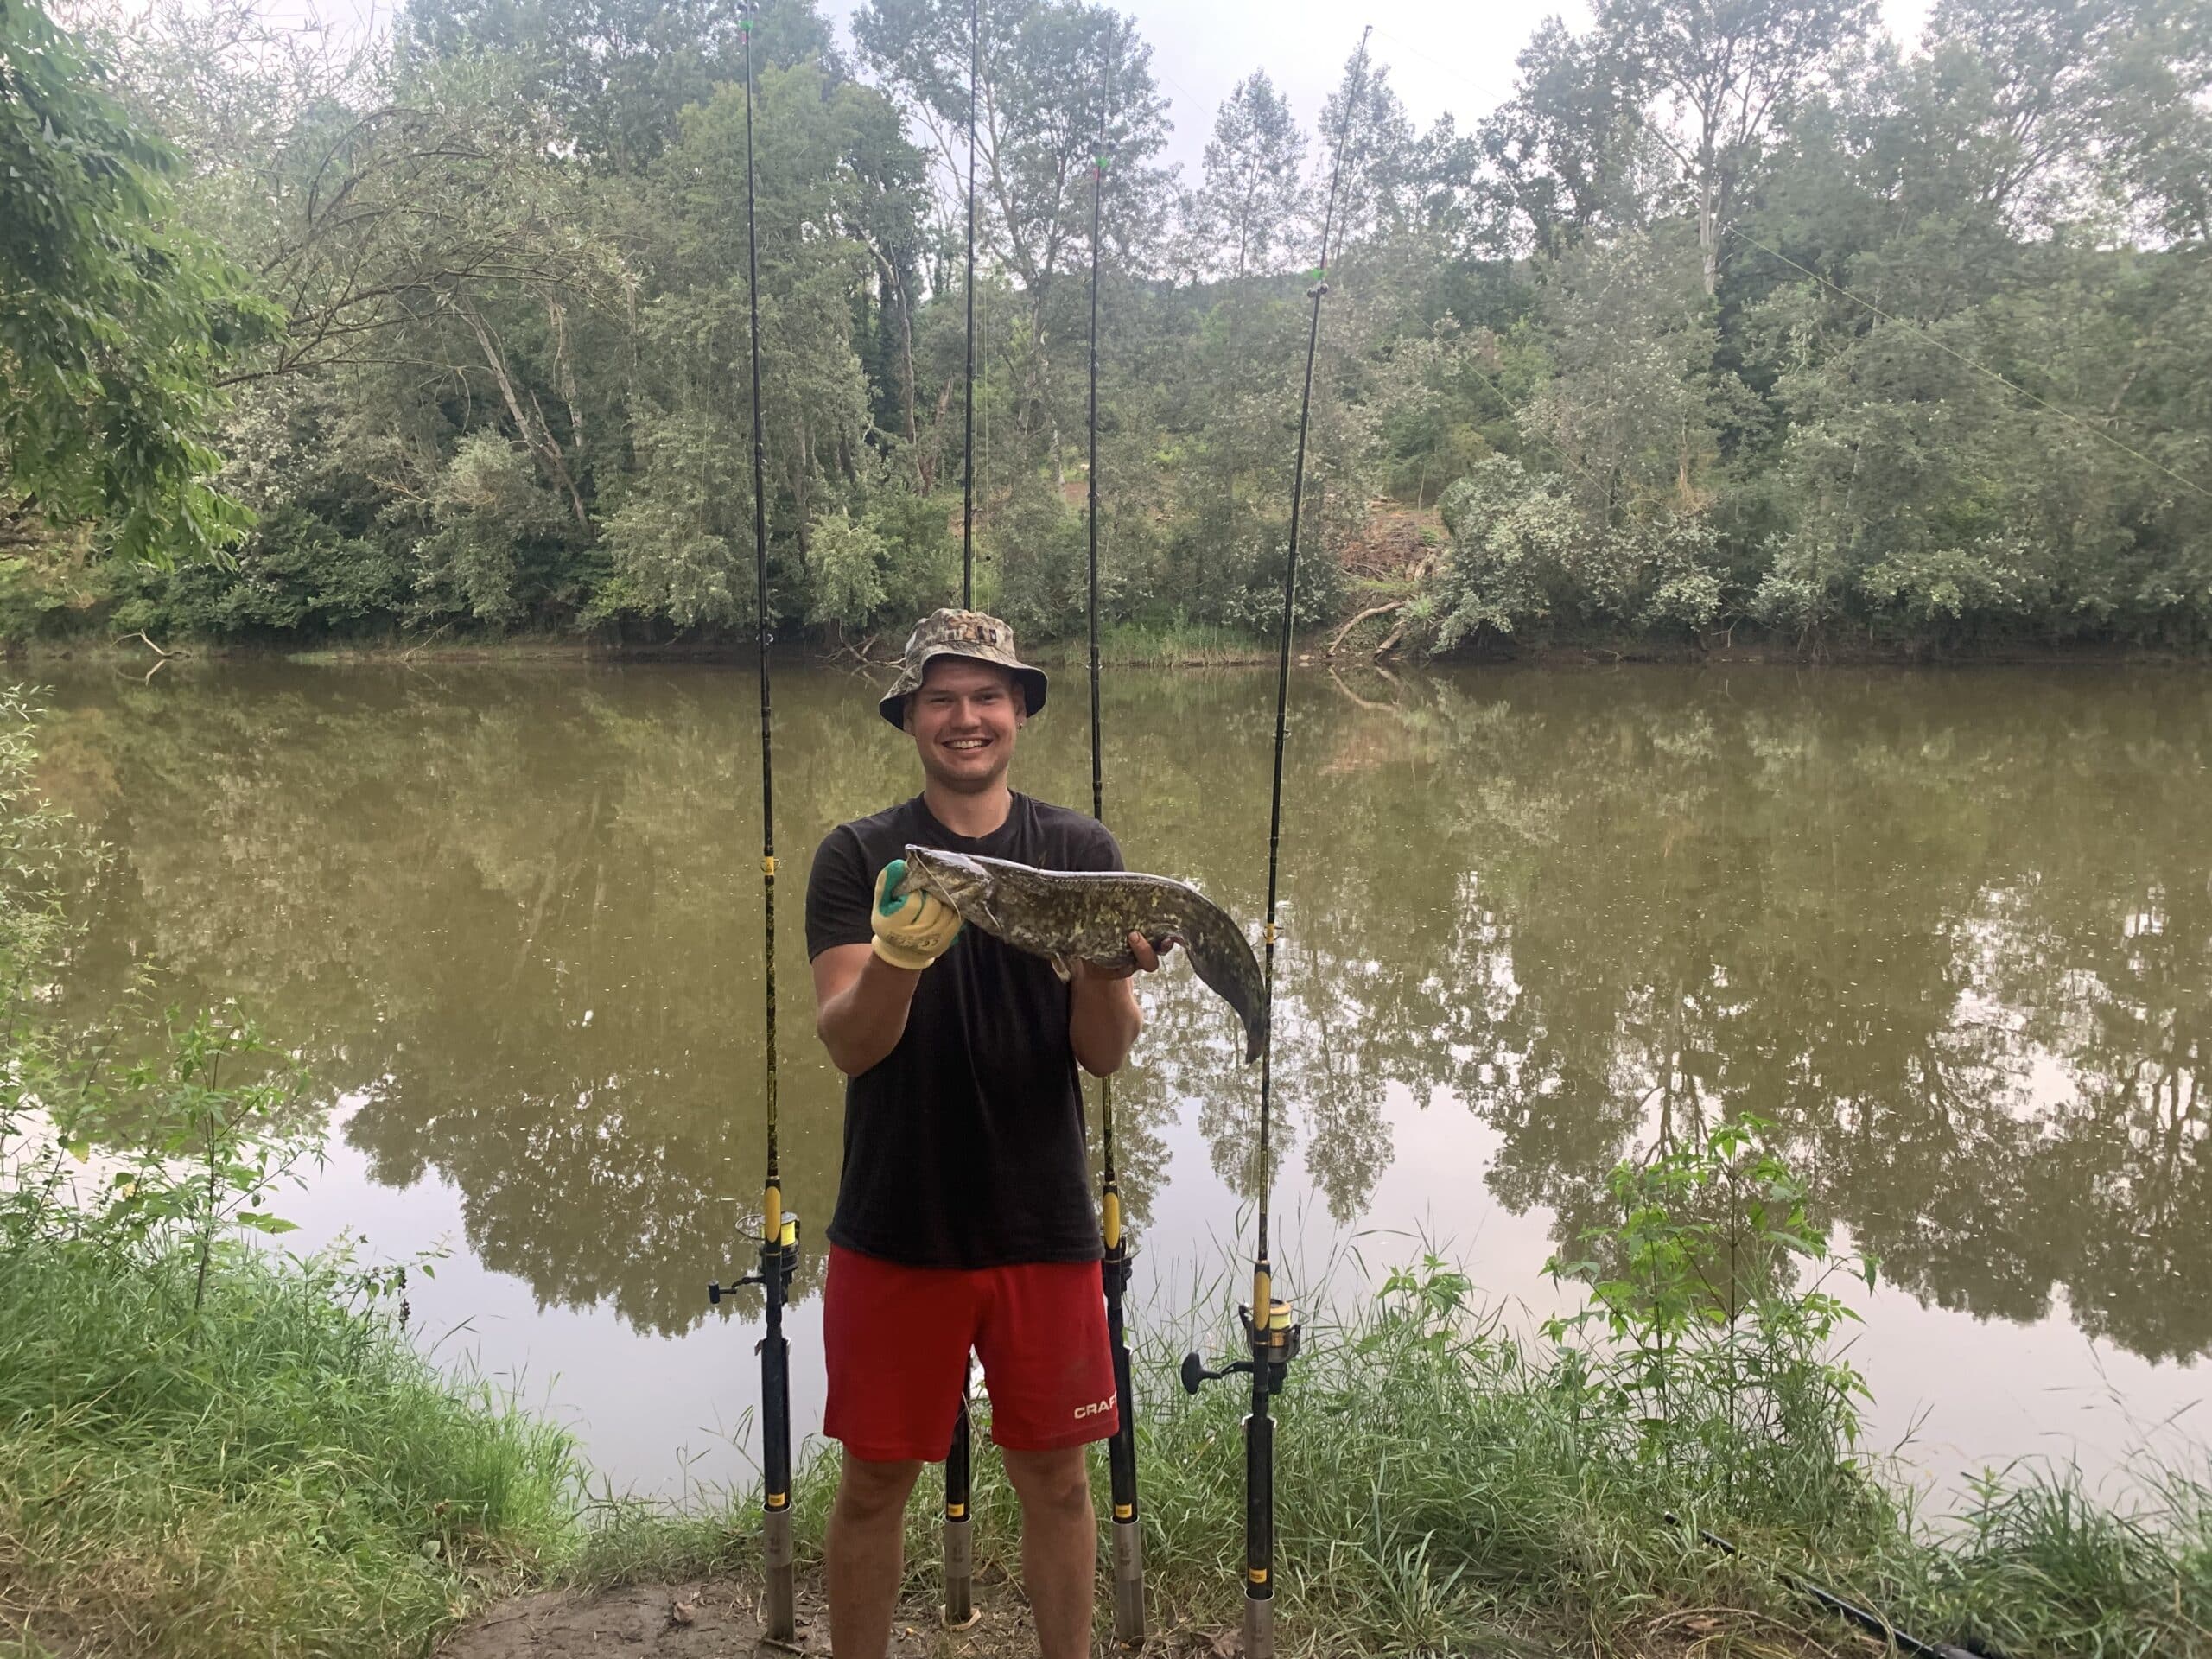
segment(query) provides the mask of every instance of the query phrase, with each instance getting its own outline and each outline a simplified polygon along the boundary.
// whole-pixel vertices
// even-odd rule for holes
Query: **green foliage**
[[[162,561],[206,556],[237,537],[251,517],[208,481],[219,461],[206,440],[218,403],[213,382],[238,351],[266,329],[275,315],[266,302],[244,291],[242,273],[204,242],[173,225],[170,181],[180,157],[116,101],[99,67],[34,3],[16,0],[0,9],[0,223],[10,227],[0,241],[0,506],[22,500],[54,525],[97,518],[106,543],[124,557]]]
[[[1824,1231],[1808,1223],[1806,1187],[1772,1147],[1772,1125],[1748,1116],[1714,1126],[1696,1146],[1667,1147],[1646,1162],[1618,1165],[1609,1183],[1620,1220],[1583,1236],[1591,1258],[1547,1264],[1554,1281],[1580,1281],[1590,1298],[1583,1311],[1548,1321],[1546,1333],[1560,1344],[1558,1376],[1626,1454],[1662,1463],[1687,1493],[1717,1494],[1732,1508],[1749,1490],[1807,1516],[1854,1501],[1841,1454],[1857,1442],[1863,1382],[1854,1369],[1830,1355],[1836,1331],[1859,1317],[1827,1287],[1831,1274],[1852,1271],[1872,1288],[1874,1264],[1831,1258]],[[1799,1283],[1802,1266],[1815,1269],[1813,1283]],[[1605,1340],[1584,1346],[1593,1330]]]
[[[1514,456],[1491,456],[1447,491],[1440,506],[1452,539],[1447,567],[1434,588],[1431,626],[1434,648],[1446,651],[1488,632],[1501,635],[1554,627],[1641,630],[1702,628],[1719,611],[1724,592],[1718,539],[1710,523],[1694,514],[1661,509],[1649,518],[1613,525],[1596,521],[1575,502],[1564,479],[1532,478]]]
[[[1052,491],[1041,486],[1021,493],[1003,516],[997,565],[999,612],[1019,630],[1045,639],[1077,631],[1087,606],[1087,529],[1082,516],[1067,509]]]
[[[874,524],[865,519],[855,524],[847,511],[817,520],[812,538],[813,575],[808,620],[821,626],[848,621],[862,626],[884,608],[889,548]]]
[[[1653,1456],[1637,1397],[1592,1385],[1616,1366],[1637,1367],[1637,1315],[1618,1346],[1599,1319],[1571,1353],[1516,1340],[1458,1268],[1433,1253],[1386,1274],[1372,1299],[1304,1304],[1305,1349],[1280,1400],[1274,1465],[1278,1630],[1288,1652],[1436,1655],[1482,1651],[1651,1652],[1695,1618],[1707,1641],[1840,1649],[1845,1633],[1788,1581],[1802,1574],[1880,1609],[1923,1640],[1980,1640],[2022,1659],[2196,1652],[2208,1590],[2206,1484],[2177,1474],[2164,1504],[2133,1514],[2095,1504],[2063,1477],[1995,1478],[1956,1527],[1917,1527],[1907,1503],[1849,1457],[1834,1415],[1778,1416],[1763,1466],[1777,1478],[1719,1483],[1693,1460]],[[1160,1617],[1202,1629],[1233,1624],[1243,1571],[1242,1390],[1220,1385],[1186,1399],[1174,1376],[1182,1337],[1224,1351],[1236,1343],[1231,1325],[1217,1325],[1220,1287],[1200,1286],[1187,1304],[1151,1321],[1157,1336],[1136,1355],[1147,1590]],[[633,1503],[610,1505],[563,1576],[586,1587],[745,1571],[753,1558],[758,1495],[739,1494],[704,1512]],[[979,1565],[1018,1566],[1015,1505],[999,1459],[978,1460],[975,1505]],[[836,1461],[823,1455],[801,1466],[796,1507],[802,1560],[818,1560]],[[935,1580],[938,1507],[924,1485],[907,1509],[907,1592],[925,1599]],[[1699,1540],[1700,1526],[1731,1539],[1741,1553],[1729,1557]],[[1826,1317],[1814,1311],[1781,1344],[1789,1351]]]
[[[2075,643],[2201,651],[2212,645],[2212,396],[2191,367],[2212,354],[2212,29],[2177,0],[1946,0],[1910,51],[1878,47],[1866,0],[1609,0],[1582,34],[1548,22],[1519,55],[1512,96],[1471,126],[1416,126],[1379,58],[1345,67],[1315,142],[1262,74],[1225,99],[1188,193],[1161,166],[1168,111],[1136,26],[1090,0],[1017,0],[984,29],[974,460],[981,571],[1035,633],[1077,626],[1068,550],[1087,448],[1090,209],[1098,207],[1103,608],[1109,624],[1274,632],[1306,331],[1306,276],[1338,116],[1354,114],[1316,369],[1299,623],[1325,625],[1348,604],[1342,566],[1376,499],[1426,508],[1466,480],[1454,556],[1359,572],[1406,602],[1402,639],[1432,651],[1531,640],[1556,629],[1664,639],[1757,629],[1811,653],[1849,645],[1915,652]],[[863,86],[812,0],[776,0],[757,19],[748,128],[741,30],[692,0],[410,6],[388,55],[304,53],[245,0],[216,17],[168,0],[143,19],[93,0],[115,95],[41,48],[21,71],[115,164],[71,186],[130,246],[73,364],[154,385],[16,402],[21,433],[73,432],[68,489],[14,462],[16,488],[136,550],[232,539],[244,519],[178,481],[221,453],[225,488],[267,522],[237,543],[238,569],[90,575],[51,548],[7,569],[0,624],[13,633],[99,626],[248,639],[517,628],[737,639],[752,627],[752,269],[744,200],[748,136],[757,159],[760,363],[772,612],[826,637],[893,629],[953,591],[944,554],[965,449],[966,309],[959,194],[969,63],[967,9],[954,0],[874,0],[852,19]],[[158,421],[190,466],[156,477],[79,416]],[[237,385],[207,450],[208,381]],[[40,283],[0,280],[0,303],[22,308]],[[21,122],[10,143],[54,163]]]

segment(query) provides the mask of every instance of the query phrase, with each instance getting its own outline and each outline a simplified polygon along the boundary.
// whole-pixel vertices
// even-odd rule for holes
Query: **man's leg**
[[[904,1506],[923,1465],[919,1461],[874,1462],[847,1452],[826,1541],[826,1562],[833,1655],[838,1659],[884,1659],[903,1572]]]
[[[1024,1584],[1037,1628],[1042,1659],[1086,1659],[1090,1645],[1099,1535],[1084,1446],[1043,1451],[1001,1450],[1004,1465],[1021,1504]]]

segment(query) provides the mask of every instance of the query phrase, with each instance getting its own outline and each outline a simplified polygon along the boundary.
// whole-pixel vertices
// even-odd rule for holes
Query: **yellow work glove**
[[[899,858],[887,865],[877,878],[871,912],[874,953],[893,967],[918,972],[927,968],[951,945],[963,924],[958,913],[934,894],[918,892],[899,897],[893,891],[905,876],[905,861]]]

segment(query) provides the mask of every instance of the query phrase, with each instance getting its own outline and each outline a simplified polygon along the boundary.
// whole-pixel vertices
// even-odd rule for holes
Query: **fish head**
[[[909,844],[905,852],[906,872],[898,888],[902,894],[918,891],[931,893],[964,915],[986,899],[993,881],[989,873],[981,861],[969,855]]]

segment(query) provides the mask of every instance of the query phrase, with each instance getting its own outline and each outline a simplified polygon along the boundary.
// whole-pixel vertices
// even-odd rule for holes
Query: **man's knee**
[[[857,1458],[849,1452],[844,1456],[837,1502],[840,1509],[855,1519],[864,1520],[890,1513],[901,1513],[923,1466],[919,1461],[878,1461]]]
[[[1026,1513],[1089,1511],[1092,1503],[1085,1447],[1080,1446],[1040,1452],[1005,1449],[1002,1452],[1007,1471]]]

